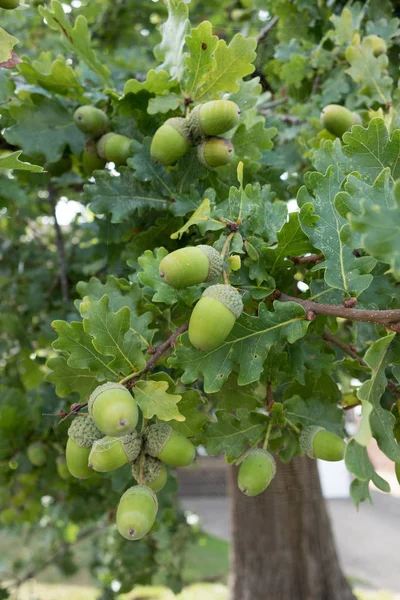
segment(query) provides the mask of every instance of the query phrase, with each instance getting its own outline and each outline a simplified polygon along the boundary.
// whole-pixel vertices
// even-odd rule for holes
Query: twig
[[[264,42],[268,35],[270,31],[274,28],[277,23],[279,19],[280,18],[276,16],[272,18],[260,32],[257,38],[257,45],[258,45]]]
[[[296,264],[304,264],[312,262],[316,264],[324,260],[324,255],[322,254],[308,254],[310,255],[300,256],[294,256],[290,257],[290,260]]]
[[[266,104],[259,107],[258,108],[261,112],[267,110],[271,109],[277,106],[287,103],[289,99],[288,97],[285,97],[280,99],[274,100]]]
[[[266,394],[266,408],[269,413],[271,409],[275,401],[274,402],[274,397],[273,395],[271,381],[267,381]]]
[[[56,191],[53,185],[51,183],[48,187],[49,197],[54,223],[56,238],[56,242],[59,266],[62,296],[65,303],[69,302],[68,284],[66,260],[64,242],[62,232],[56,216]]]

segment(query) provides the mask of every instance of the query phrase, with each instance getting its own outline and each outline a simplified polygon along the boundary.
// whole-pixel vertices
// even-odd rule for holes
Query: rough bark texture
[[[231,484],[233,537],[231,579],[231,600],[356,600],[340,568],[328,514],[321,490],[316,462],[305,457],[295,459],[288,464],[278,463],[276,476],[268,489],[258,497],[248,498],[238,490],[236,480],[237,469],[233,467],[230,474]]]

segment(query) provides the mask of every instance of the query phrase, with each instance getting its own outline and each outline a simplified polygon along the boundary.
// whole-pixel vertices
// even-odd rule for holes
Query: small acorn
[[[350,129],[355,124],[360,124],[360,117],[343,106],[332,104],[324,107],[321,113],[320,118],[323,125],[330,133],[338,137],[342,137],[344,133]]]
[[[203,293],[202,296],[194,308],[190,318],[188,331],[190,341],[193,346],[201,350],[211,350],[216,348],[222,344],[232,330],[236,320],[241,314],[243,310],[243,303],[240,294],[236,289],[229,285],[219,284],[208,287]]]
[[[82,164],[84,171],[87,176],[91,176],[95,170],[101,170],[105,168],[106,161],[98,155],[96,143],[92,140],[88,140],[85,144],[84,149],[82,155]]]
[[[92,393],[88,402],[88,410],[96,425],[104,435],[115,437],[126,435],[134,430],[138,422],[139,414],[137,403],[125,386],[114,382],[109,382],[96,388]]]
[[[99,156],[107,161],[112,162],[117,166],[124,164],[131,155],[131,148],[132,140],[125,136],[113,133],[107,133],[101,137],[97,144],[97,149]]]
[[[387,45],[384,39],[377,35],[373,34],[368,36],[367,36],[363,39],[368,40],[369,40],[372,46],[373,52],[375,56],[378,56],[387,52]]]
[[[138,485],[130,488],[122,495],[117,509],[116,522],[119,533],[127,540],[138,540],[145,536],[151,529],[154,524],[158,509],[158,503],[156,495],[148,486]]]
[[[164,279],[165,283],[175,288],[183,288],[205,282],[214,280],[221,275],[223,268],[223,261],[219,254],[212,246],[204,245],[199,245],[195,247],[190,246],[179,249],[169,254],[161,260],[159,267],[160,276]]]
[[[96,136],[100,136],[106,132],[109,125],[109,121],[107,115],[101,110],[92,106],[86,105],[78,108],[74,114],[74,121],[77,127],[84,132]]]
[[[56,462],[57,472],[58,474],[61,479],[66,480],[70,479],[71,475],[70,473],[67,465],[65,456],[59,456],[56,458]]]
[[[133,462],[132,469],[132,473],[137,482],[145,484],[155,492],[159,492],[166,485],[168,474],[166,466],[158,459],[148,455],[143,455]],[[139,480],[142,476],[142,481]]]
[[[46,463],[47,459],[46,447],[43,443],[39,442],[35,442],[30,444],[27,449],[27,455],[29,460],[34,466],[38,467],[42,466]]]
[[[18,7],[19,5],[19,0],[0,0],[0,8],[2,8],[8,10],[14,9]]]
[[[189,123],[192,137],[196,140],[205,136],[217,136],[225,133],[237,125],[240,117],[240,109],[235,103],[229,100],[213,100],[199,105],[194,108],[189,117]]]
[[[226,165],[234,158],[234,148],[232,142],[226,138],[218,137],[206,138],[198,147],[197,152],[198,159],[204,166],[214,168]]]
[[[88,460],[91,447],[94,442],[102,437],[101,431],[99,430],[90,416],[76,416],[68,430],[68,440],[66,448],[66,462],[69,472],[75,477],[81,479],[85,479],[91,476],[93,472],[88,466]]]
[[[88,460],[88,466],[98,472],[107,472],[115,470],[123,466],[128,462],[133,462],[138,456],[140,452],[142,444],[142,439],[140,434],[134,432],[125,436],[117,437],[112,437],[106,436],[96,441],[92,446]]]
[[[300,436],[300,446],[304,453],[311,458],[316,458],[328,461],[338,461],[343,460],[346,446],[344,440],[337,435],[328,431],[321,427],[317,426],[311,426],[303,429]]]
[[[190,144],[189,129],[189,125],[185,118],[175,117],[167,120],[155,133],[153,137],[150,150],[151,156],[155,162],[165,166],[173,165],[178,160],[183,157],[189,148]]]
[[[241,257],[238,255],[233,255],[229,257],[228,262],[229,266],[232,271],[236,271],[240,270],[241,266]]]
[[[193,462],[196,455],[196,451],[194,446],[185,436],[174,430],[171,426],[166,423],[158,423],[150,426],[146,432],[146,437],[145,450],[147,454],[162,461],[170,466],[181,467],[187,466]]]
[[[276,464],[272,455],[267,451],[260,448],[253,448],[245,454],[241,462],[238,474],[238,487],[246,496],[256,496],[266,489],[275,475],[276,469]]]

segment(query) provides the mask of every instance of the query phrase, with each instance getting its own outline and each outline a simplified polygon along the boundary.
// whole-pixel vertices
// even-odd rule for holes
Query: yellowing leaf
[[[169,394],[167,391],[169,386],[167,382],[163,381],[139,381],[134,388],[134,396],[142,411],[145,418],[149,419],[154,416],[163,421],[168,421],[173,420],[180,421],[184,421],[185,417],[180,413],[177,405],[183,396],[176,394]]]

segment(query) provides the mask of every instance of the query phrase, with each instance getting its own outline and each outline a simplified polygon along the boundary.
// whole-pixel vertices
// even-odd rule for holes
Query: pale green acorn
[[[238,487],[246,496],[255,496],[263,492],[268,486],[275,475],[276,469],[276,464],[272,455],[267,451],[260,448],[253,448],[245,454],[241,462],[238,474]]]
[[[352,126],[361,122],[359,115],[342,106],[333,104],[324,107],[320,116],[323,126],[331,133],[337,137],[342,137],[345,132],[351,129]]]
[[[91,476],[93,472],[88,466],[88,460],[91,447],[94,442],[102,437],[102,434],[95,424],[93,420],[90,416],[76,416],[68,430],[68,440],[66,448],[66,462],[69,472],[75,477],[81,479],[85,479]]]
[[[343,439],[321,427],[317,426],[311,426],[303,429],[300,436],[300,446],[304,453],[311,458],[316,458],[328,461],[339,461],[343,459],[345,451],[346,445]]]
[[[229,257],[228,262],[229,266],[232,271],[236,271],[240,270],[241,266],[241,257],[238,255],[233,255]]]
[[[91,176],[95,170],[101,170],[105,168],[106,161],[98,155],[96,143],[92,140],[88,140],[85,144],[84,149],[82,155],[82,164],[84,171],[87,176]]]
[[[67,465],[65,456],[59,456],[56,458],[56,462],[57,472],[60,478],[66,480],[70,479],[71,474],[70,473]]]
[[[196,454],[195,448],[189,440],[166,423],[158,423],[150,426],[145,433],[146,438],[145,449],[146,453],[155,458],[157,458],[170,466],[181,467],[187,466],[194,461]]]
[[[204,140],[197,148],[197,156],[199,161],[206,167],[214,168],[227,165],[234,157],[234,148],[232,142],[226,138],[218,137],[212,137]]]
[[[38,467],[43,466],[46,462],[47,458],[46,447],[44,443],[38,442],[34,442],[29,445],[27,449],[27,455],[29,460],[34,466]]]
[[[138,540],[144,537],[150,531],[154,524],[158,509],[158,503],[156,495],[148,486],[138,485],[130,488],[122,495],[117,509],[116,522],[119,533],[127,540]]]
[[[81,131],[96,136],[100,136],[106,132],[108,128],[109,122],[107,115],[101,110],[92,106],[86,105],[78,108],[74,114],[74,122]]]
[[[133,462],[138,456],[140,452],[142,444],[142,439],[140,434],[134,432],[125,436],[117,437],[111,437],[107,436],[96,441],[92,446],[88,460],[88,466],[98,472],[109,472],[117,469],[129,462]]]
[[[373,34],[370,35],[365,37],[364,40],[368,40],[372,47],[374,55],[378,56],[387,52],[387,45],[384,39],[381,37],[377,35]]]
[[[240,294],[236,289],[229,285],[217,284],[208,288],[204,291],[202,296],[194,308],[190,318],[188,331],[189,335],[189,339],[193,346],[201,350],[211,350],[216,348],[221,345],[228,336],[232,329],[236,320],[241,314],[243,310],[243,303]]]
[[[160,275],[167,284],[179,289],[214,280],[221,275],[223,268],[223,261],[219,254],[212,246],[204,245],[199,245],[195,247],[190,246],[179,249],[169,254],[160,261],[159,270]]]
[[[97,144],[98,155],[107,161],[112,162],[117,166],[123,165],[131,155],[131,148],[132,140],[125,136],[114,133],[107,133],[101,137]]]
[[[207,136],[217,136],[225,133],[237,125],[240,117],[240,109],[235,103],[229,100],[213,100],[199,105],[194,108],[189,117],[189,123],[192,136],[194,140]]]
[[[154,161],[162,165],[167,166],[172,165],[185,155],[190,146],[190,134],[189,125],[185,118],[175,117],[167,120],[156,132],[153,137],[150,150],[150,154]]]
[[[133,462],[132,469],[132,473],[137,482],[144,484],[151,488],[154,492],[158,492],[166,485],[168,474],[166,466],[158,459],[148,455],[142,455]]]
[[[128,434],[134,430],[138,422],[139,414],[137,403],[125,386],[114,382],[109,382],[96,388],[92,393],[88,402],[88,410],[96,425],[104,435],[116,437]]]
[[[19,0],[0,0],[0,8],[6,9],[7,10],[11,10],[17,8],[19,5]]]

